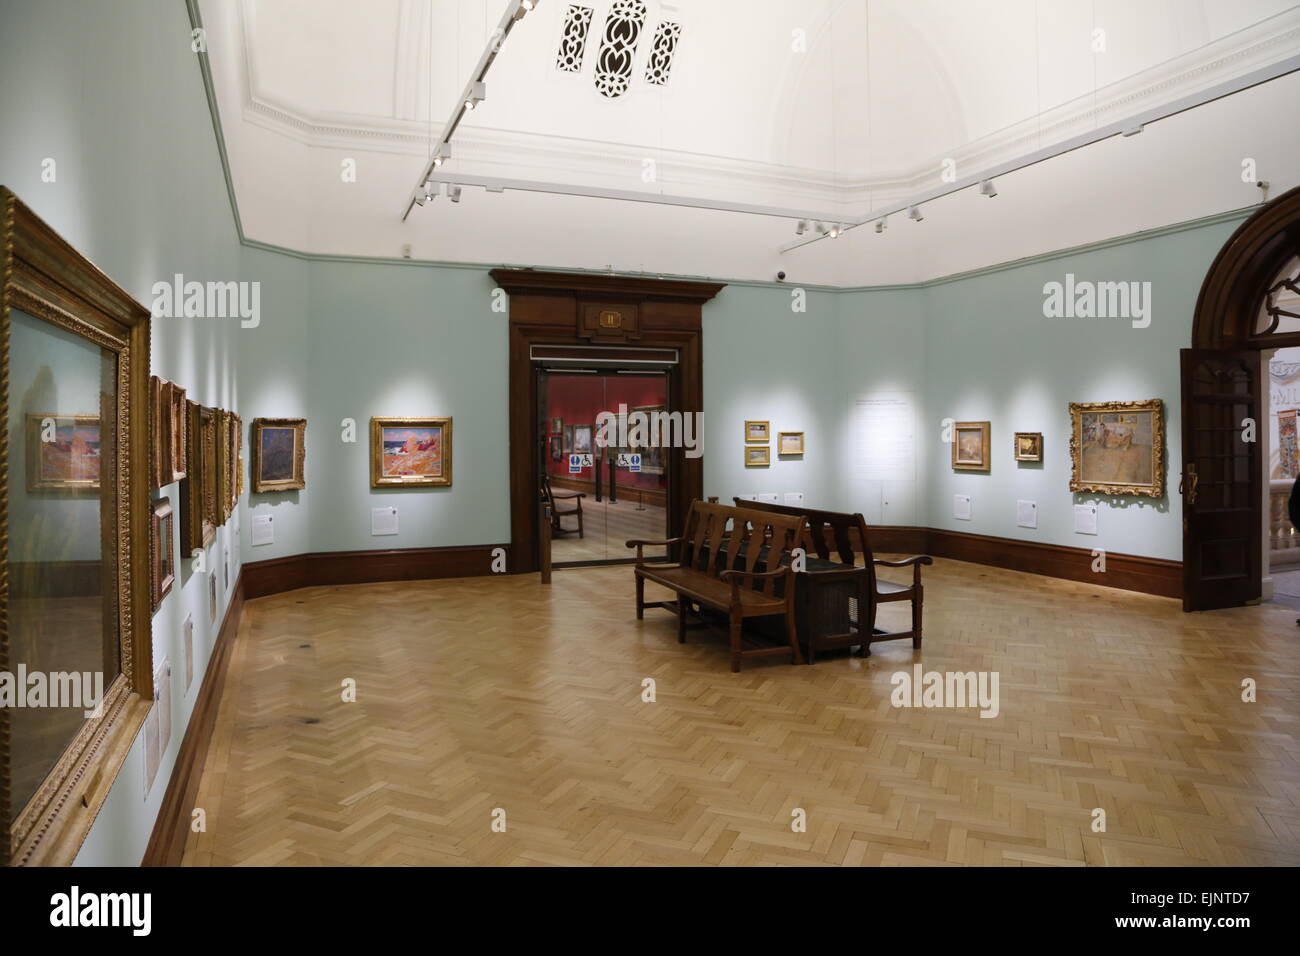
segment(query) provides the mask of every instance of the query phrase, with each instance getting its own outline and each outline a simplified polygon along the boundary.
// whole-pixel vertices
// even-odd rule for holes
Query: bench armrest
[[[919,589],[921,585],[921,565],[933,565],[933,559],[929,554],[910,557],[900,561],[891,561],[877,558],[873,559],[873,563],[879,566],[899,568],[910,566],[913,568],[913,587]]]
[[[638,539],[628,540],[624,545],[628,548],[636,547],[636,561],[639,566],[643,561],[643,546],[670,546],[686,540],[682,537],[676,537],[665,540],[656,540]]]
[[[556,499],[586,498],[586,493],[577,493],[561,494],[552,492],[551,498]]]
[[[723,570],[719,575],[719,581],[726,583],[730,583],[733,602],[739,603],[739,590],[742,580],[746,586],[751,586],[756,579],[774,579],[792,574],[790,566],[782,566],[771,572],[747,572],[733,569]],[[793,598],[793,587],[786,586],[786,599],[787,603]]]

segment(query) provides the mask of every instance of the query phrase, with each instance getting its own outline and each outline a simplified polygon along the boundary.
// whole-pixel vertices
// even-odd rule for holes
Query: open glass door
[[[543,497],[551,503],[551,560],[555,566],[627,561],[635,557],[625,542],[635,539],[666,539],[670,460],[669,450],[652,439],[653,415],[668,411],[668,377],[664,372],[599,368],[547,368],[539,371],[539,466]],[[601,432],[600,424],[606,415],[623,425]],[[647,557],[666,557],[665,547],[646,549]],[[632,427],[642,421],[646,427]]]

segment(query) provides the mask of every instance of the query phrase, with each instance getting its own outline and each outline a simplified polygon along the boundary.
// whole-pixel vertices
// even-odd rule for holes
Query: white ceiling
[[[863,216],[935,187],[947,158],[965,176],[1300,54],[1300,5],[1278,0],[645,0],[647,15],[629,90],[614,100],[599,94],[592,79],[600,31],[613,0],[578,0],[595,11],[581,74],[563,73],[554,65],[567,1],[543,0],[510,34],[487,79],[487,99],[457,130],[447,176],[488,177],[796,209],[824,219]],[[1276,187],[1300,182],[1300,139],[1294,129],[1295,75],[1155,124],[1133,139],[1103,143],[999,180],[997,207],[972,206],[964,194],[937,201],[925,224],[891,223],[888,240],[870,244],[859,233],[782,254],[780,248],[794,238],[792,220],[539,193],[488,194],[469,187],[457,206],[443,199],[399,218],[435,140],[507,4],[504,0],[208,0],[201,5],[241,215],[249,237],[312,252],[396,256],[407,243],[418,257],[771,279],[775,267],[833,284],[917,280],[951,265],[966,268],[1080,242],[1246,205],[1260,195],[1231,174],[1250,155]],[[682,24],[682,35],[667,85],[652,86],[641,76],[655,26],[664,19]],[[1028,248],[1007,195],[1020,183],[1030,224],[1060,219],[1082,194],[1087,208],[1079,221],[1035,230]],[[952,228],[967,216],[980,217],[975,251],[945,247],[971,230]],[[357,182],[342,182],[343,161],[356,161]]]

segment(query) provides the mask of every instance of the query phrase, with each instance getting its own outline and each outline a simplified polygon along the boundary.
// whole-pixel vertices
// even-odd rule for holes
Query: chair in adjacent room
[[[586,493],[570,492],[553,493],[548,476],[543,476],[541,482],[543,498],[550,506],[552,534],[557,535],[576,533],[580,539],[584,537],[582,501]],[[577,518],[577,527],[567,529],[562,526],[561,519],[571,515]],[[572,506],[561,507],[559,501],[573,501]]]

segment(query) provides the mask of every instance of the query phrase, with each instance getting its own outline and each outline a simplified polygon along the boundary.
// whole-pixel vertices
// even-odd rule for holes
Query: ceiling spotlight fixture
[[[452,148],[450,143],[444,143],[435,155],[432,162],[433,167],[438,167],[444,164],[451,156],[452,152]]]
[[[909,218],[917,222],[923,221],[924,217],[918,205],[909,206],[908,213]]]
[[[470,92],[465,102],[465,109],[473,111],[485,98],[485,84],[482,80],[474,82],[471,86]]]
[[[827,234],[832,239],[838,238],[842,230],[841,224],[837,223],[832,224]]]
[[[980,189],[981,194],[990,198],[997,196],[998,192],[992,181],[986,179],[981,182]]]
[[[538,0],[521,0],[520,5],[520,9],[525,13],[536,8]]]
[[[802,219],[797,222],[795,233],[798,235],[803,235],[807,230],[809,223],[807,219]]]
[[[447,195],[451,202],[459,204],[462,190],[460,185],[449,185]]]
[[[875,222],[875,232],[879,234],[883,233],[887,226],[887,217],[882,217]]]
[[[814,225],[817,233],[821,235],[824,235],[829,231],[825,223],[821,221],[816,221]]]

